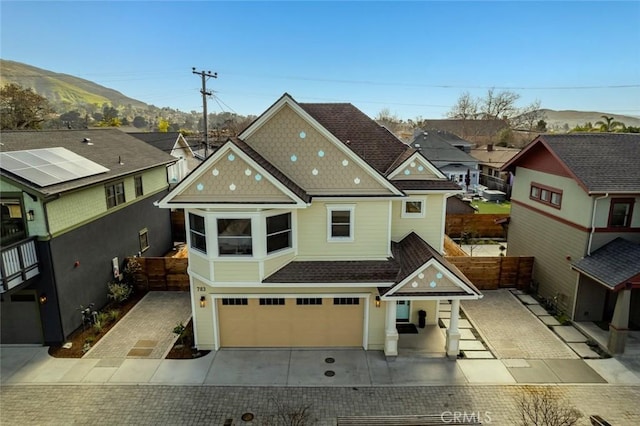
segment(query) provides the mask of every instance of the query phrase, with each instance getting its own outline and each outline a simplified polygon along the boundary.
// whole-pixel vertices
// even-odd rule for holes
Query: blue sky
[[[208,100],[209,112],[233,111],[244,115],[261,113],[286,91],[300,102],[351,102],[372,118],[385,108],[402,118],[442,118],[464,91],[480,97],[491,87],[512,89],[521,95],[520,107],[539,98],[544,108],[598,111],[640,116],[640,2],[503,2],[193,2],[131,1],[85,2],[15,2],[3,0],[0,5],[1,24],[0,54],[2,58],[84,78],[119,91],[125,95],[156,106],[201,111],[200,78],[191,72],[192,67],[217,72],[219,78],[208,80],[208,88],[215,91],[219,102]]]

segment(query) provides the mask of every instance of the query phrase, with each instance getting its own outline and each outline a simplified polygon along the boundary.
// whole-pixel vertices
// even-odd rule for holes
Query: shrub
[[[131,296],[133,289],[130,285],[123,283],[115,282],[111,282],[107,284],[108,286],[108,298],[119,304],[127,300]]]
[[[184,336],[186,329],[186,328],[182,323],[178,323],[173,329],[173,333],[177,335],[180,341],[180,343],[184,345]]]
[[[120,315],[120,311],[116,309],[113,309],[108,311],[108,314],[111,321],[116,321],[119,319]]]
[[[524,426],[571,426],[576,425],[582,414],[568,403],[565,399],[547,387],[532,387],[530,388],[525,388],[516,399],[520,412],[520,420],[518,424]]]

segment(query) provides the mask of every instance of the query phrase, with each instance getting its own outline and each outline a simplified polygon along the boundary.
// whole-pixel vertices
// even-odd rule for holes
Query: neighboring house
[[[411,146],[419,151],[427,158],[446,176],[468,192],[473,191],[479,183],[479,179],[478,160],[474,158],[462,149],[469,143],[462,140],[454,134],[445,131],[429,129],[425,130],[417,129],[414,134],[414,136]]]
[[[175,184],[181,181],[189,172],[195,168],[201,163],[200,159],[196,158],[194,152],[185,137],[179,132],[129,132],[129,134],[165,152],[178,159],[175,164],[168,167],[168,179],[170,184]]]
[[[500,169],[520,151],[519,149],[495,146],[492,143],[472,149],[469,154],[477,159],[479,163],[480,172],[479,183],[489,189],[502,191],[506,194],[511,194],[512,177],[511,173],[507,171],[503,171]]]
[[[93,130],[29,131],[2,132],[0,148],[0,202],[2,210],[1,303],[1,343],[60,343],[82,324],[81,306],[86,307],[93,302],[97,310],[107,302],[107,283],[114,280],[125,257],[140,253],[144,256],[161,256],[172,247],[169,212],[155,208],[154,202],[166,195],[168,187],[166,169],[176,159],[117,129]]]
[[[420,123],[423,128],[430,128],[452,133],[465,140],[473,143],[477,145],[492,143],[497,140],[497,137],[502,130],[510,128],[508,124],[505,120],[497,120],[493,119],[487,120],[480,119],[476,120],[472,119],[427,119]]]
[[[482,296],[461,272],[442,257],[446,197],[462,191],[416,150],[408,146],[350,104],[316,104],[298,103],[286,93],[237,137],[229,140],[158,203],[161,208],[184,208],[186,215],[190,274],[196,347],[213,350],[225,347],[361,347],[367,349],[383,349],[388,356],[397,356],[399,335],[396,326],[397,322],[419,323],[420,311],[425,311],[427,324],[437,324],[438,302],[452,300],[452,319],[447,334],[446,352],[453,357],[459,353],[457,323],[460,299],[478,299]]]
[[[559,308],[575,321],[603,321],[612,324],[609,349],[613,352],[619,352],[628,326],[640,327],[640,259],[638,247],[640,240],[640,134],[597,133],[592,134],[540,135],[502,168],[515,174],[508,239],[508,254],[514,256],[535,256],[533,280],[540,295],[557,301]]]
[[[447,215],[458,214],[475,214],[476,210],[469,201],[466,201],[457,196],[454,196],[447,198],[446,213]]]

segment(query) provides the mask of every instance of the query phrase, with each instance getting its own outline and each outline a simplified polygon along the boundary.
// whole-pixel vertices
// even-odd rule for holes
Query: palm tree
[[[618,121],[614,121],[614,117],[609,117],[604,115],[600,116],[606,121],[599,120],[595,124],[601,132],[613,132],[619,129],[624,130],[625,126],[624,123]]]

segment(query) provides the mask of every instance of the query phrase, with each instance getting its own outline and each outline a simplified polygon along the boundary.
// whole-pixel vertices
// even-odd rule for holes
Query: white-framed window
[[[426,199],[422,198],[410,198],[402,201],[402,209],[401,218],[425,218]]]
[[[292,239],[291,212],[282,214],[266,217],[266,245],[267,253],[270,253],[292,247]]]
[[[190,246],[206,254],[207,253],[206,234],[205,220],[204,217],[190,213],[189,214],[189,224]]]
[[[251,218],[235,218],[231,219],[221,218],[217,218],[218,242],[218,255],[221,256],[253,256],[253,251],[251,223]]]
[[[354,227],[355,205],[327,205],[327,240],[331,242],[352,242],[354,239]]]

